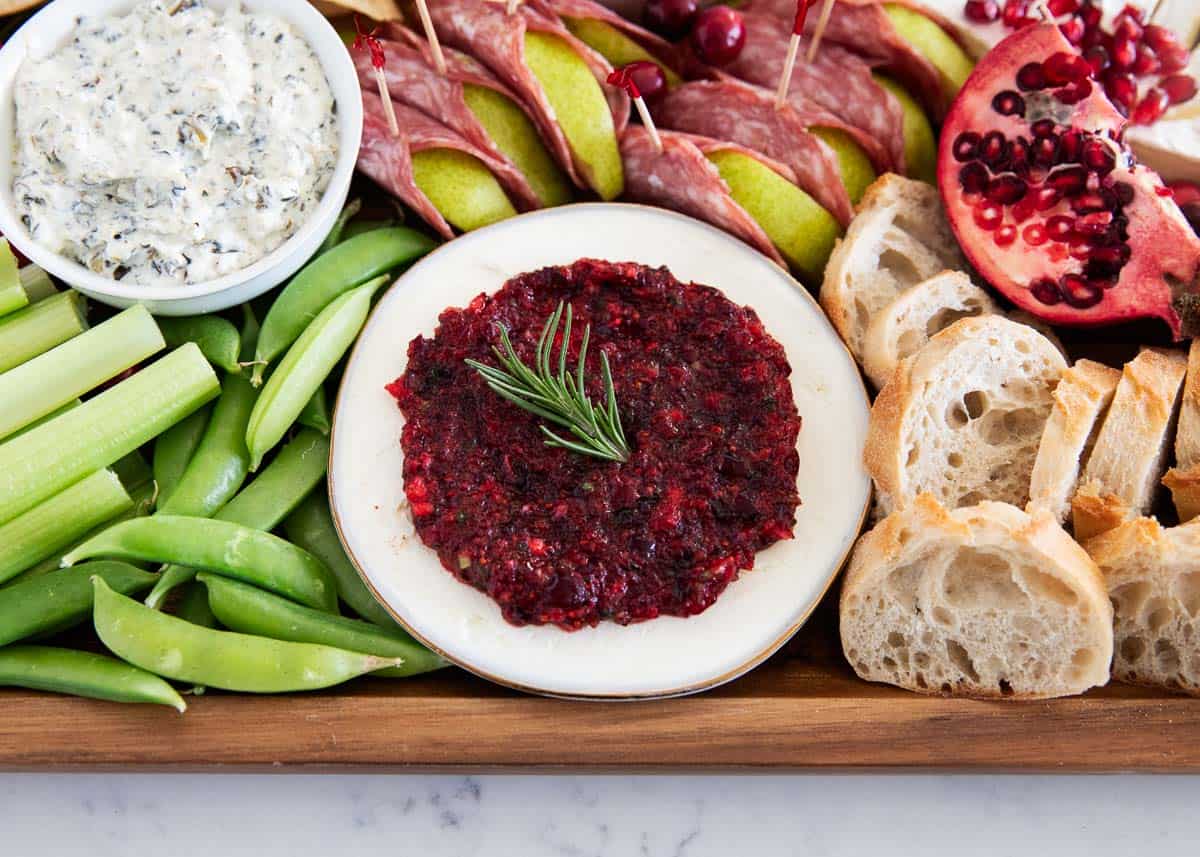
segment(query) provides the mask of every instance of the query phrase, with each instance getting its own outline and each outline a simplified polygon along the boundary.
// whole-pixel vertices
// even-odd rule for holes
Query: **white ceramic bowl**
[[[861,527],[871,488],[861,459],[870,406],[857,367],[814,299],[781,269],[743,243],[706,224],[672,212],[626,204],[581,204],[526,214],[468,234],[438,248],[407,271],[382,298],[359,339],[346,368],[335,413],[329,482],[333,513],[349,555],[382,604],[418,638],[459,665],[494,681],[533,692],[581,698],[640,698],[691,693],[728,681],[763,661],[800,627],[832,582]],[[485,595],[455,579],[416,535],[402,488],[401,413],[384,387],[406,369],[408,343],[418,335],[432,335],[444,307],[465,305],[482,292],[495,292],[512,275],[585,257],[667,266],[679,280],[706,283],[756,310],[768,331],[783,345],[792,367],[791,388],[803,422],[797,446],[801,463],[796,486],[802,500],[792,538],[757,554],[754,570],[742,574],[706,612],[690,618],[664,617],[628,626],[610,623],[569,633],[552,626],[515,627],[502,619],[498,606]]]
[[[139,0],[54,0],[25,23],[0,50],[0,140],[9,146],[8,156],[0,156],[0,230],[23,254],[57,278],[93,298],[120,307],[140,302],[157,315],[185,315],[212,312],[245,302],[284,281],[313,255],[329,232],[347,197],[361,139],[362,107],[356,72],[343,42],[328,21],[305,0],[205,0],[211,7],[221,9],[239,2],[246,10],[268,12],[286,19],[304,36],[319,58],[337,104],[339,155],[323,198],[299,230],[274,251],[244,269],[203,283],[159,286],[124,284],[100,275],[36,243],[17,216],[12,191],[12,142],[15,124],[13,88],[22,61],[36,60],[53,52],[68,39],[79,16],[120,16],[132,9]]]

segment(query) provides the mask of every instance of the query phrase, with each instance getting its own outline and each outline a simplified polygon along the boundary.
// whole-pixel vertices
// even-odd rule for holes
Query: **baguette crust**
[[[1030,509],[1036,506],[1043,507],[1061,523],[1066,521],[1081,468],[1085,463],[1104,414],[1111,402],[1121,375],[1120,371],[1090,360],[1081,360],[1065,371],[1054,394],[1054,405],[1042,436],[1031,478]]]
[[[1163,478],[1162,482],[1171,492],[1174,505],[1181,523],[1187,523],[1200,515],[1200,465],[1195,465],[1187,469],[1171,468]]]
[[[844,654],[862,679],[892,683],[917,692],[983,698],[1039,699],[1076,693],[1106,682],[1112,651],[1112,613],[1099,572],[1086,553],[1047,513],[1030,515],[1008,504],[990,502],[948,511],[929,495],[922,495],[859,540],[845,578],[840,601],[840,625]]]
[[[1084,544],[1102,572],[1114,611],[1114,648],[1113,677],[1127,683],[1166,688],[1200,696],[1200,522],[1164,529],[1154,518],[1134,518]]]
[[[1170,489],[1180,522],[1188,522],[1200,513],[1200,344],[1194,339],[1189,350],[1187,373],[1181,398],[1180,413],[1175,444],[1176,464],[1161,481]]]

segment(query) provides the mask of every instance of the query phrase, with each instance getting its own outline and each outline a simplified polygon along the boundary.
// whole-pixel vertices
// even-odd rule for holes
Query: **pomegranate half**
[[[1051,23],[1023,27],[993,48],[978,64],[954,102],[942,129],[937,177],[949,220],[965,253],[983,277],[1018,306],[1055,325],[1093,326],[1155,316],[1167,322],[1176,339],[1200,333],[1200,243],[1157,174],[1137,162],[1121,140],[1125,119],[1090,78],[1090,65]]]

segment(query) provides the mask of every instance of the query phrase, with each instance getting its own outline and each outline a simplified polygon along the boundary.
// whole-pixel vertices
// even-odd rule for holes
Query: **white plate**
[[[582,204],[527,214],[455,239],[413,266],[381,299],[350,357],[336,407],[329,478],[333,512],[348,553],[381,602],[414,635],[458,665],[491,680],[525,690],[569,697],[629,698],[677,695],[706,689],[737,677],[769,656],[799,628],[830,585],[860,529],[871,490],[860,459],[870,406],[857,368],[815,301],[787,274],[748,246],[704,223],[663,210],[625,204]],[[668,267],[677,278],[715,286],[735,302],[755,308],[770,333],[784,346],[793,369],[792,388],[803,423],[798,442],[800,498],[794,540],[782,541],[757,555],[755,568],[730,585],[710,609],[692,618],[663,617],[629,626],[603,623],[598,628],[567,632],[552,626],[515,627],[506,622],[491,599],[454,578],[415,534],[402,489],[401,415],[384,386],[405,372],[408,343],[418,335],[433,335],[441,310],[498,290],[509,277],[550,265],[569,264],[582,256]]]

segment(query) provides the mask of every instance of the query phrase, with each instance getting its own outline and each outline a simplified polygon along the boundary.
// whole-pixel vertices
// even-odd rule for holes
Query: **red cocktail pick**
[[[375,36],[377,28],[368,33],[363,30],[360,20],[356,14],[354,20],[357,33],[352,47],[356,50],[369,50],[371,61],[379,93],[390,129],[393,136],[400,136],[400,130],[395,115],[386,79],[383,71],[385,64],[385,54],[382,44]]]
[[[663,150],[662,142],[644,99],[633,77],[633,73],[639,65],[648,61],[639,61],[612,71],[606,81],[611,85],[621,87],[634,102],[642,121],[649,133],[657,151],[661,154]]]
[[[793,72],[801,37],[811,0],[797,0],[797,7],[792,34],[789,43],[787,55],[777,89],[775,103],[776,110],[782,109],[785,104],[791,77]]]

